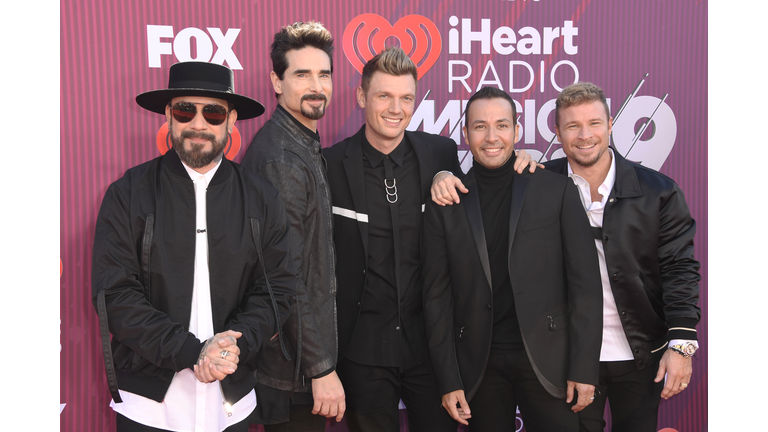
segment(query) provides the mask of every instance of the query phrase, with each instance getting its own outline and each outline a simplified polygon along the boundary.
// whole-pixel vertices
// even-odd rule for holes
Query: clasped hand
[[[230,330],[212,336],[206,341],[200,353],[197,364],[193,368],[196,378],[201,382],[206,383],[210,383],[217,380],[223,380],[226,376],[235,372],[238,364],[240,351],[237,345],[237,339],[242,336],[242,333]]]

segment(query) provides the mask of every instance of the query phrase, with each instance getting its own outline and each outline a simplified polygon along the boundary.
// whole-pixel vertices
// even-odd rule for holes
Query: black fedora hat
[[[166,106],[171,99],[182,96],[202,96],[222,99],[232,103],[239,119],[244,120],[260,116],[265,110],[263,105],[257,101],[248,97],[236,94],[234,90],[234,75],[232,70],[225,66],[206,62],[192,61],[173,64],[170,69],[168,89],[162,89],[145,92],[138,95],[135,100],[140,106],[155,113],[164,114]]]

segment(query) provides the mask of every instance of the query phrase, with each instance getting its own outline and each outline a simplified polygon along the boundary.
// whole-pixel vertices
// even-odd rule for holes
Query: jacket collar
[[[321,146],[318,138],[311,136],[307,128],[299,125],[297,122],[285,109],[278,105],[274,111],[269,121],[286,130],[293,139],[293,141],[313,152],[318,152]]]
[[[182,179],[192,183],[189,175],[185,169],[178,155],[174,149],[169,149],[163,157],[163,165],[167,168],[169,172]],[[229,178],[232,171],[232,162],[225,157],[223,157],[220,165],[213,177],[210,183],[210,187],[212,187],[226,182]]]
[[[611,145],[616,162],[616,178],[612,192],[612,196],[616,198],[625,198],[642,196],[642,191],[635,170],[634,163],[627,160]],[[550,169],[554,172],[568,176],[568,163],[567,158],[559,158],[546,163],[546,169]]]

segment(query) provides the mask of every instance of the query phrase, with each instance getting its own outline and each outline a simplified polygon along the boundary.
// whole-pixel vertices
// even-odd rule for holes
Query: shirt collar
[[[209,171],[204,174],[198,172],[189,167],[182,161],[182,164],[185,169],[193,182],[199,178],[201,175],[205,178],[206,185],[210,184],[211,180],[218,169],[221,165],[222,159],[223,161],[223,156],[214,167]]]
[[[608,172],[602,184],[598,188],[598,192],[602,197],[601,203],[604,205],[614,186],[616,177],[616,158],[613,152],[613,149],[609,147],[611,158],[611,164]],[[572,178],[576,181],[587,183],[585,179],[573,172],[570,160],[567,164],[568,176]]]
[[[362,146],[365,155],[372,167],[376,167],[381,164],[385,156],[389,156],[399,167],[402,167],[407,153],[410,148],[410,145],[405,135],[399,145],[387,155],[384,154],[372,146],[363,133],[362,138]]]

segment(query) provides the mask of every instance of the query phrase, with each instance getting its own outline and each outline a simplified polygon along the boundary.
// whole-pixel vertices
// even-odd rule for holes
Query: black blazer
[[[327,172],[331,191],[335,241],[337,257],[337,292],[339,359],[343,358],[354,332],[360,308],[363,302],[367,268],[368,244],[368,214],[365,195],[363,167],[362,139],[365,129],[364,125],[356,134],[322,151],[327,163]],[[433,177],[439,170],[448,170],[458,175],[462,173],[457,155],[457,145],[453,140],[419,131],[412,132],[406,131],[406,135],[418,159],[421,182],[421,202],[431,201],[430,190]],[[406,290],[401,293],[400,305],[403,325],[415,356],[420,360],[428,358],[422,311],[422,291]]]
[[[535,173],[514,174],[509,235],[509,272],[516,310],[526,351],[539,380],[545,389],[555,397],[565,398],[568,380],[596,385],[598,381],[602,325],[602,294],[598,260],[593,236],[575,186],[569,178],[540,170]],[[491,275],[474,169],[463,180],[470,192],[461,197],[461,203],[443,207],[430,202],[427,207],[424,231],[424,290],[425,320],[430,352],[441,395],[463,388],[468,400],[475,394],[483,377],[490,350],[493,320]]]

